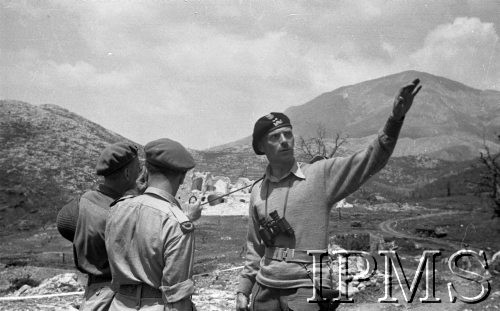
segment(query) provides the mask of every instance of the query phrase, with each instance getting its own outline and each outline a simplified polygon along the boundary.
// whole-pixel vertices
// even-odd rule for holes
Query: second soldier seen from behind
[[[148,186],[143,194],[135,197],[122,198],[112,206],[106,226],[106,245],[114,285],[118,290],[109,310],[138,310],[143,309],[152,310],[187,311],[196,310],[191,300],[194,289],[194,283],[192,279],[194,250],[194,225],[184,213],[175,197],[180,186],[183,182],[187,172],[195,166],[195,162],[187,150],[178,142],[165,138],[148,143],[144,148],[146,157],[147,181]],[[199,207],[201,202],[199,199],[195,206]]]

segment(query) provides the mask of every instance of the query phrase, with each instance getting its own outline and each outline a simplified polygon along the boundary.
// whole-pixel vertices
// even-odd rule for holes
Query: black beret
[[[195,166],[194,160],[190,153],[179,143],[175,141],[166,138],[162,138],[148,143],[144,148],[146,158],[146,162],[158,167],[176,171],[185,172],[191,169]]]
[[[285,114],[277,112],[271,112],[271,113],[258,119],[254,127],[252,144],[254,151],[257,155],[263,155],[264,153],[258,149],[258,145],[260,140],[269,132],[275,129],[287,126],[292,127],[290,120]]]
[[[120,142],[113,144],[109,145],[104,149],[99,158],[96,165],[96,171],[97,175],[105,176],[109,175],[128,164],[135,158],[137,157],[138,152],[138,148],[133,144],[125,142]]]

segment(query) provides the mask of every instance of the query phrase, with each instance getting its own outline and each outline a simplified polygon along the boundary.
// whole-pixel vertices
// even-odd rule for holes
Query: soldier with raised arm
[[[328,303],[308,303],[306,299],[312,297],[313,288],[318,288],[311,277],[313,257],[307,254],[307,250],[327,249],[330,210],[334,204],[355,191],[372,176],[384,167],[393,151],[404,119],[412,104],[415,96],[421,88],[417,79],[410,84],[403,87],[396,96],[391,114],[383,128],[366,149],[344,158],[337,157],[306,164],[297,162],[294,155],[294,137],[290,120],[286,115],[274,112],[260,118],[254,126],[252,146],[257,155],[266,155],[269,162],[264,179],[254,186],[250,198],[246,263],[239,279],[236,301],[236,310],[273,311],[287,310],[296,311],[331,310],[336,307]],[[330,279],[329,270],[323,266],[323,280]],[[323,285],[327,286],[328,282],[323,281]]]

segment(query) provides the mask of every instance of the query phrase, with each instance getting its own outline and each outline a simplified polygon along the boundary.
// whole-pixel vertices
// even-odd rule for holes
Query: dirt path
[[[437,245],[442,246],[456,250],[464,247],[458,243],[450,241],[445,240],[441,240],[430,238],[424,238],[396,231],[393,227],[395,223],[400,221],[419,220],[433,217],[455,215],[466,214],[469,212],[457,211],[446,211],[448,212],[433,213],[429,214],[410,217],[399,219],[395,219],[387,220],[379,224],[379,229],[385,233],[394,237],[408,239],[417,240],[424,245]]]
[[[437,246],[446,248],[455,251],[463,248],[463,245],[455,242],[432,238],[424,238],[401,232],[394,229],[394,225],[399,221],[410,221],[423,220],[428,218],[455,215],[463,215],[468,214],[468,212],[460,211],[448,211],[444,212],[440,212],[398,219],[387,220],[379,224],[379,229],[386,234],[399,238],[414,240],[419,242],[422,246],[430,248]],[[413,304],[405,303],[402,297],[397,297],[401,304],[406,310],[419,311],[432,311],[439,310],[443,311],[470,310],[491,310],[499,302],[493,296],[481,304],[477,305],[466,305],[459,301],[452,303],[446,300],[447,292],[444,290],[438,290],[435,297],[441,297],[442,302],[437,304],[427,304],[415,303]],[[447,281],[453,281],[455,284],[464,282],[459,277],[448,275],[453,278]],[[373,310],[389,311],[393,309],[387,308],[375,309],[381,307],[380,306],[374,306]],[[396,290],[396,296],[401,294],[399,290]],[[366,310],[371,310],[370,306],[366,306]],[[362,305],[360,310],[365,310]]]

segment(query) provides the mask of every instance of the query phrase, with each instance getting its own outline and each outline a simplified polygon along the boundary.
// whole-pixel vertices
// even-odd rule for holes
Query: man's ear
[[[260,139],[257,145],[258,150],[263,153],[265,153],[264,146],[264,141],[266,138],[266,136],[264,136],[264,137]]]

